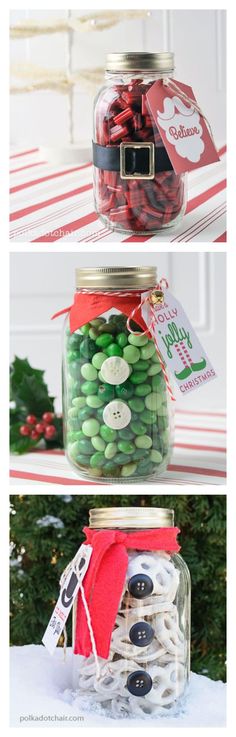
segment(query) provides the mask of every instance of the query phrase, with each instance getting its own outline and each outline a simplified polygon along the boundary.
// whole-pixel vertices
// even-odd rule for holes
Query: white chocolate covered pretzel
[[[163,666],[151,666],[149,669],[150,676],[152,677],[152,688],[146,697],[149,702],[162,706],[166,706],[172,703],[182,692],[184,688],[185,676],[185,670],[183,664],[173,661]]]
[[[127,572],[127,582],[135,575],[140,574],[146,574],[151,578],[153,585],[153,589],[152,593],[157,595],[160,601],[174,601],[179,583],[179,572],[175,567],[173,563],[167,555],[163,556],[158,553],[139,553],[130,557]]]

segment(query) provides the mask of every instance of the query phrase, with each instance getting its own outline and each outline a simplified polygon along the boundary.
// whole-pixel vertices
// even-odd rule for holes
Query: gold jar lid
[[[165,73],[172,72],[174,68],[174,54],[171,52],[159,52],[155,53],[139,52],[127,52],[123,53],[111,53],[107,54],[106,63],[106,71],[114,72],[125,71],[153,71]]]
[[[150,528],[170,527],[174,526],[174,510],[171,509],[150,507],[114,507],[110,508],[94,508],[89,511],[89,526],[94,529],[109,528],[127,529],[138,528]]]
[[[124,267],[80,268],[76,269],[76,289],[84,288],[103,289],[105,288],[109,290],[118,289],[148,289],[154,287],[157,283],[157,274],[156,267],[152,266],[144,266],[140,267]]]

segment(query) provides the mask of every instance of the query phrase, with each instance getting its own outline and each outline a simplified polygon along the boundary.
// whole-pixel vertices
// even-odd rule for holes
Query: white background
[[[122,22],[108,30],[71,33],[61,33],[11,41],[10,54],[12,63],[32,63],[46,68],[72,71],[84,68],[104,67],[106,54],[113,51],[174,51],[176,61],[175,78],[191,85],[205,114],[211,122],[217,147],[226,143],[225,128],[225,10],[172,9],[172,10],[152,10],[149,19]],[[92,135],[92,109],[93,91],[90,95],[81,85],[77,85],[70,100],[67,95],[52,91],[44,91],[12,95],[11,103],[11,142],[15,145],[47,144],[54,145],[61,143],[84,141],[90,142]],[[77,16],[93,11],[83,10],[11,10],[11,25],[26,19],[43,20],[65,18],[70,14]]]
[[[74,290],[76,267],[92,266],[156,265],[159,278],[166,277],[174,294],[182,303],[216,371],[218,378],[196,391],[190,393],[183,402],[185,407],[225,409],[225,316],[226,294],[225,273],[226,261],[224,253],[191,253],[163,253],[142,255],[127,253],[125,257],[118,253],[113,255],[105,253],[78,254],[70,253],[34,254],[11,254],[11,360],[14,354],[22,358],[27,357],[34,367],[47,370],[45,377],[52,395],[61,398],[61,337],[63,316],[50,323],[51,315],[72,303]],[[57,402],[57,409],[61,408],[60,398]]]

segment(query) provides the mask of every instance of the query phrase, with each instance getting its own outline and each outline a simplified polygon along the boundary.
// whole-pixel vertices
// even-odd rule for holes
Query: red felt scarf
[[[95,530],[85,527],[86,543],[92,545],[93,550],[88,570],[83,583],[85,595],[89,610],[98,655],[106,659],[109,654],[110,642],[124,586],[128,562],[128,549],[145,550],[161,550],[169,552],[178,552],[180,547],[176,539],[179,529],[175,527],[136,531],[127,533],[119,530]],[[81,596],[79,591],[77,604],[75,641],[74,652],[88,657],[92,651],[91,641],[85,612]]]
[[[76,292],[74,295],[74,301],[72,305],[54,314],[52,319],[69,312],[70,330],[72,333],[91,320],[108,311],[115,308],[128,317],[136,309],[135,320],[144,331],[148,328],[141,315],[140,303],[141,301],[141,292],[115,292],[117,293],[85,292]]]

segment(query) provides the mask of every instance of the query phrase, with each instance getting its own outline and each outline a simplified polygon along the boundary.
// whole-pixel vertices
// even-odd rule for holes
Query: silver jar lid
[[[157,283],[157,271],[155,266],[143,266],[139,267],[116,267],[80,268],[76,269],[76,289],[84,288],[103,289],[105,288],[109,290],[118,289],[142,289],[154,287]]]
[[[165,508],[145,507],[115,507],[111,508],[94,508],[89,511],[89,526],[94,529],[109,528],[127,529],[144,528],[154,528],[170,527],[174,526],[174,510]]]
[[[174,53],[170,52],[159,52],[155,53],[139,52],[126,52],[124,53],[108,53],[106,59],[106,70],[111,72],[142,71],[154,71],[164,73],[172,72],[174,68]]]

